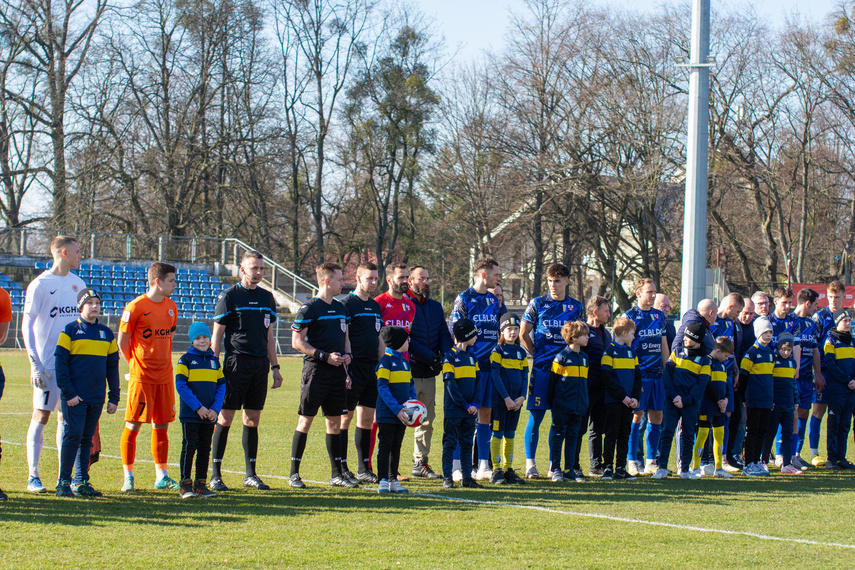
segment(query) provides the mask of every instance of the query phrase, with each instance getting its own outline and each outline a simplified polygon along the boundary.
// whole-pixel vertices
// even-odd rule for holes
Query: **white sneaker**
[[[481,469],[476,472],[473,478],[477,480],[489,480],[492,475],[492,471],[488,468],[486,469]]]
[[[692,480],[699,479],[703,476],[699,474],[699,470],[694,470],[696,471],[688,471],[681,473],[680,477],[683,479],[690,479]]]
[[[774,464],[779,468],[783,466],[783,459],[781,455],[779,455],[775,457],[775,459]]]
[[[647,459],[646,462],[645,468],[643,473],[649,475],[653,475],[658,469],[658,462],[654,459]]]
[[[627,468],[626,469],[629,474],[633,476],[637,476],[640,474],[638,466],[638,462],[634,460],[630,460],[627,464]]]
[[[792,457],[791,464],[796,468],[802,471],[806,471],[808,468],[804,460],[797,455]]]
[[[391,493],[402,494],[408,493],[409,491],[403,487],[401,483],[395,478],[389,483],[389,489]]]
[[[715,470],[713,476],[715,478],[733,478],[733,474],[727,471],[723,468],[721,469]]]
[[[716,471],[715,466],[714,464],[707,464],[702,466],[701,467],[701,473],[704,475],[712,476],[714,475]]]
[[[471,472],[471,477],[472,479],[476,479],[478,474],[478,470],[474,468],[473,468]]]
[[[456,482],[460,482],[463,478],[462,471],[461,469],[454,469],[452,475],[452,480]]]
[[[723,470],[728,473],[731,474],[736,474],[741,473],[741,470],[731,465],[727,462],[723,462]]]
[[[663,479],[667,477],[668,475],[668,470],[663,468],[658,468],[656,472],[652,475],[652,479]]]

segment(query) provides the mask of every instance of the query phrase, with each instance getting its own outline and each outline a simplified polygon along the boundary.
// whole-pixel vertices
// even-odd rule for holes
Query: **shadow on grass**
[[[682,503],[686,508],[732,504],[736,501],[758,503],[778,500],[786,496],[806,501],[843,492],[851,492],[855,474],[846,473],[810,472],[802,476],[754,478],[683,480],[673,476],[663,480],[643,478],[631,482],[619,481],[608,482],[590,479],[584,483],[539,481],[530,481],[523,485],[485,485],[485,489],[442,489],[440,482],[409,482],[410,495],[377,495],[375,485],[352,490],[334,489],[316,484],[305,490],[278,489],[262,493],[242,489],[223,493],[212,499],[181,500],[176,494],[157,491],[140,491],[128,496],[110,492],[100,499],[59,499],[51,494],[35,495],[13,492],[13,500],[0,505],[3,520],[10,523],[23,523],[96,526],[118,524],[194,527],[205,527],[215,523],[239,523],[260,517],[310,517],[335,513],[347,515],[355,512],[385,514],[410,513],[414,510],[435,511],[440,508],[462,511],[483,509],[483,502],[549,508],[569,508],[594,503],[605,506],[632,503]]]

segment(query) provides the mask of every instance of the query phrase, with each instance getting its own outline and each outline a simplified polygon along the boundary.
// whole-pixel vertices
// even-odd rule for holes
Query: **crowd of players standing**
[[[333,486],[351,487],[379,481],[371,468],[376,429],[377,388],[376,367],[385,348],[379,338],[382,327],[400,327],[408,333],[408,358],[417,398],[427,406],[428,419],[416,430],[411,477],[439,478],[429,464],[434,428],[437,382],[445,356],[455,343],[449,331],[460,318],[476,323],[478,334],[471,352],[478,363],[482,395],[477,413],[475,478],[483,480],[491,477],[492,388],[490,359],[499,338],[499,323],[506,310],[502,297],[498,262],[483,258],[474,264],[473,285],[458,296],[447,321],[441,305],[430,297],[430,276],[427,267],[394,264],[386,268],[387,291],[377,297],[378,267],[366,262],[357,269],[355,290],[339,300],[344,283],[340,265],[326,262],[317,268],[319,294],[299,309],[293,325],[292,347],[304,356],[298,419],[292,442],[290,487],[305,488],[299,473],[311,424],[318,411],[323,412]],[[648,278],[636,283],[637,304],[624,315],[636,325],[632,349],[638,359],[642,388],[632,419],[628,442],[627,471],[630,475],[656,474],[664,403],[663,371],[672,351],[682,346],[684,333],[697,322],[707,329],[709,339],[727,337],[735,348],[725,364],[733,395],[726,428],[724,469],[740,472],[745,424],[744,391],[739,384],[739,362],[754,343],[754,318],[769,318],[774,337],[793,334],[799,405],[793,425],[792,465],[801,470],[827,464],[818,447],[822,419],[827,409],[822,349],[842,309],[843,287],[837,280],[827,287],[828,308],[818,309],[816,291],[801,290],[794,309],[792,291],[782,287],[773,292],[774,309],[767,294],[758,291],[749,300],[733,293],[718,302],[707,299],[685,314],[677,331],[667,319],[671,303]],[[219,296],[212,337],[213,356],[222,355],[226,397],[214,423],[212,490],[227,491],[221,468],[230,428],[237,410],[242,410],[245,486],[263,490],[270,488],[256,474],[259,422],[266,398],[269,372],[273,371],[273,389],[282,384],[271,325],[276,319],[274,296],[260,287],[264,266],[261,254],[249,251],[240,262],[240,282]],[[601,359],[612,338],[606,326],[612,318],[609,300],[595,295],[584,305],[566,294],[570,273],[566,265],[554,264],[547,270],[548,293],[532,300],[522,316],[519,339],[533,360],[526,401],[525,476],[533,480],[541,476],[535,463],[540,426],[546,414],[548,376],[554,359],[567,345],[560,332],[567,322],[580,321],[587,323],[587,387],[589,402],[568,470],[573,479],[584,480],[579,457],[583,432],[589,432],[589,476],[601,476],[609,466],[603,463],[603,438],[608,430],[604,387],[599,378]],[[131,365],[129,397],[121,446],[125,476],[123,491],[132,491],[136,434],[143,423],[152,423],[152,447],[159,489],[179,487],[167,474],[168,424],[176,418],[171,356],[177,309],[168,297],[174,289],[175,269],[165,264],[152,264],[149,292],[132,302],[124,312],[117,347]],[[55,346],[64,327],[78,317],[78,297],[86,284],[72,272],[80,263],[80,250],[74,238],[60,236],[50,243],[54,264],[28,286],[22,328],[30,362],[33,387],[33,414],[27,436],[28,491],[44,492],[38,469],[47,422],[60,403],[54,360]],[[7,295],[0,291],[0,334],[7,332],[12,310]],[[355,416],[356,473],[349,466],[350,428]],[[811,458],[801,456],[807,428]],[[57,448],[63,440],[63,422],[57,422]]]

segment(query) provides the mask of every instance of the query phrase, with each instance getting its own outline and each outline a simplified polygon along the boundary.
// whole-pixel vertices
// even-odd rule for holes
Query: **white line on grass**
[[[795,538],[780,537],[744,531],[710,528],[615,516],[603,514],[561,510],[538,506],[463,498],[429,493],[410,493],[409,496],[430,498],[448,501],[530,510],[548,513],[628,523],[671,528],[679,530],[749,537],[763,540],[842,548],[855,550],[855,545],[842,543],[826,542]],[[287,481],[290,477],[262,473],[261,477]],[[115,459],[121,459],[120,457],[101,453],[100,457]],[[223,469],[222,473],[239,474],[243,472]],[[137,459],[135,463],[155,463],[151,460]],[[307,480],[303,481],[315,484],[328,484],[328,482]],[[4,444],[15,445],[24,445],[16,442],[3,441]],[[169,463],[168,465],[178,467],[178,463]],[[46,449],[57,449],[53,447],[45,446]],[[362,487],[365,491],[370,489]]]

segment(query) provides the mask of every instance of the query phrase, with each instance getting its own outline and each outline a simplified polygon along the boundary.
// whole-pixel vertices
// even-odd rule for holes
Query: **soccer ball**
[[[421,402],[417,400],[410,400],[404,403],[404,410],[409,420],[404,423],[409,427],[419,427],[427,417],[427,410],[425,405]]]

